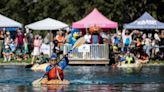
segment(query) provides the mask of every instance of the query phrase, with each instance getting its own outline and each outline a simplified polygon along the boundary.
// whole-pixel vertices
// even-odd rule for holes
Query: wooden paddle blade
[[[73,49],[80,46],[85,43],[85,39],[86,38],[82,37],[78,39],[73,46],[73,48],[71,49]]]

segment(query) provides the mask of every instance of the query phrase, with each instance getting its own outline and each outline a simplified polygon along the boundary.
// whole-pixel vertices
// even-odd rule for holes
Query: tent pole
[[[86,29],[86,34],[87,32],[88,24],[85,29]]]
[[[50,30],[50,58],[52,54],[51,51],[52,53],[51,48],[52,48],[51,45],[51,41],[52,39],[51,40],[52,36],[51,32],[52,34],[52,30]]]
[[[118,26],[116,29],[116,33],[118,34]]]

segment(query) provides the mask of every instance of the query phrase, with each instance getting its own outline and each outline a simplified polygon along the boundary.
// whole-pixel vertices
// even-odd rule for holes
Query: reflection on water
[[[148,92],[164,92],[164,84],[117,84],[101,85],[55,85],[43,86],[35,88],[31,87],[32,86],[22,85],[11,85],[5,84],[7,85],[0,85],[0,92],[121,92],[119,91],[124,92],[145,92],[143,91]]]
[[[44,86],[46,85],[36,88],[32,87],[31,84],[33,80],[40,78],[43,74],[44,73],[37,72],[33,72],[20,66],[10,66],[12,67],[6,66],[1,66],[0,69],[1,74],[0,79],[0,92],[68,92],[89,92],[114,92],[121,91],[125,92],[129,91],[136,92],[140,91],[157,92],[164,92],[164,66],[144,67],[142,69],[122,68],[113,68],[106,66],[70,66],[65,69],[65,79],[69,80],[72,83],[69,85],[54,85]]]

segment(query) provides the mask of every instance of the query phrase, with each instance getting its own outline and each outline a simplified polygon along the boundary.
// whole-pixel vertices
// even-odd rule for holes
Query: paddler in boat
[[[46,73],[47,77],[45,80],[45,77],[42,81],[42,84],[46,83],[47,81],[54,80],[63,80],[64,78],[64,71],[63,71],[67,65],[68,65],[69,61],[67,56],[64,57],[64,59],[58,62],[57,60],[57,56],[54,52],[50,58],[50,62],[49,60],[50,64],[50,65],[46,67]]]
[[[128,64],[135,63],[134,58],[130,52],[128,50],[126,57],[125,57],[127,65]]]

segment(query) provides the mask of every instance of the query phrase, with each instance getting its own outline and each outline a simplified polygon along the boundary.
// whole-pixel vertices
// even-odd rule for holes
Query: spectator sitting
[[[148,55],[144,52],[142,52],[142,54],[141,52],[139,56],[138,54],[138,62],[142,63],[143,64],[147,63],[149,60],[149,59]]]
[[[12,52],[15,52],[16,48],[16,46],[13,40],[12,40],[10,44],[9,45],[10,48]]]
[[[5,47],[2,53],[4,58],[4,62],[9,61],[11,60],[12,52],[9,47],[10,46],[5,46]]]
[[[45,58],[43,53],[39,53],[41,54],[36,58],[36,63],[41,64],[49,62],[48,58]]]
[[[16,52],[16,59],[19,61],[23,60],[22,59],[22,53],[21,49],[17,49]]]
[[[16,46],[13,40],[12,40],[10,44],[9,43],[10,50],[11,48],[12,54],[13,56],[11,57],[14,57],[15,60],[15,54]]]
[[[22,52],[22,58],[23,56],[24,60],[26,60],[30,57],[27,55],[27,53],[24,49]]]

